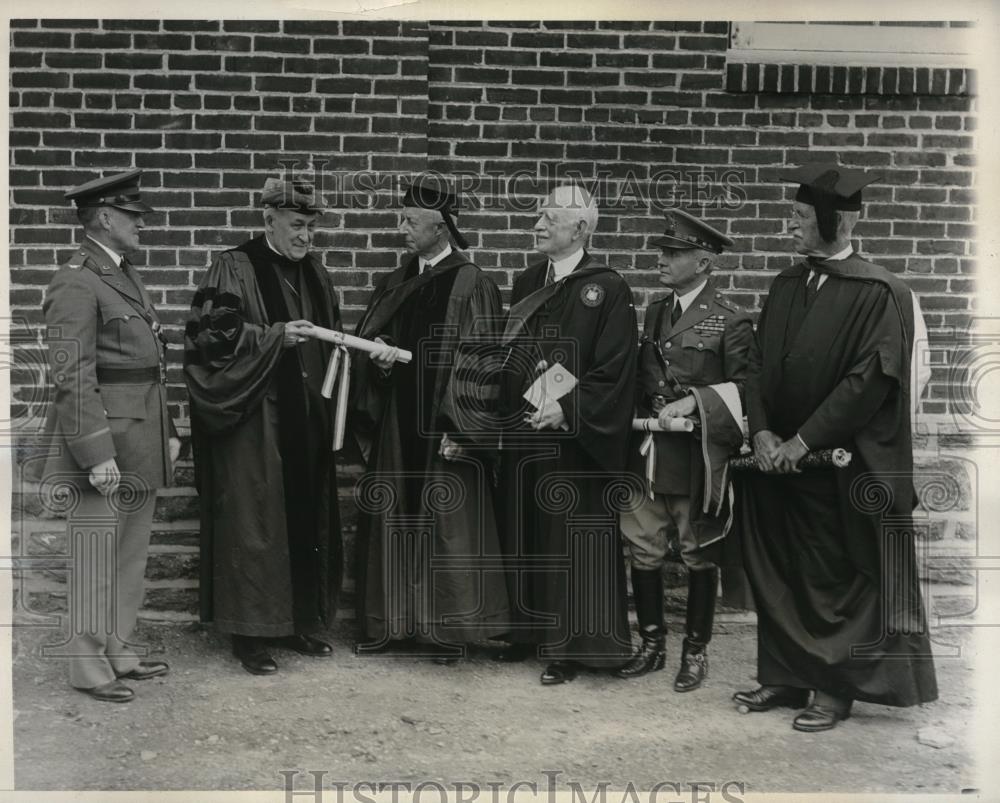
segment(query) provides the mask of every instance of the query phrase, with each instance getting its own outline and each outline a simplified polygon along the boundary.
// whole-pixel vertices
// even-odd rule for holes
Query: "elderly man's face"
[[[793,246],[796,252],[805,255],[816,255],[823,254],[829,245],[823,239],[820,234],[815,208],[808,204],[798,201],[794,203],[787,230],[793,235]]]
[[[698,248],[686,249],[662,248],[657,263],[660,275],[659,279],[660,283],[670,288],[678,295],[682,295],[692,290],[706,278],[706,272],[710,258],[706,252]]]
[[[586,227],[581,210],[567,207],[554,202],[553,196],[549,196],[540,209],[540,217],[534,226],[535,240],[535,249],[553,260],[558,260],[569,256],[582,246],[586,231]]]
[[[140,233],[144,227],[143,214],[136,212],[131,212],[108,206],[101,209],[100,213],[103,225],[108,237],[110,247],[119,254],[125,255],[138,249]]]
[[[299,261],[305,257],[312,243],[317,222],[317,214],[290,209],[269,208],[265,213],[265,227],[270,244],[282,255],[294,261]]]
[[[438,249],[444,223],[440,211],[408,206],[403,208],[402,216],[399,229],[404,234],[405,246],[409,252],[432,257]]]

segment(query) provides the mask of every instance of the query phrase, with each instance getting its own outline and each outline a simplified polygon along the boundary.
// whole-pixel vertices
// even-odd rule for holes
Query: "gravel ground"
[[[857,704],[852,718],[828,733],[800,734],[790,728],[791,710],[741,716],[729,698],[734,690],[754,686],[755,631],[751,624],[721,624],[711,647],[711,677],[701,690],[681,695],[670,690],[680,648],[680,634],[669,636],[667,670],[631,682],[591,673],[561,687],[543,687],[537,682],[541,663],[499,664],[483,649],[457,665],[443,668],[415,655],[353,656],[347,627],[331,634],[337,653],[332,659],[312,659],[276,650],[281,672],[265,679],[244,672],[230,654],[228,640],[203,627],[143,624],[136,635],[156,657],[170,661],[170,675],[133,685],[138,698],[126,706],[95,702],[69,687],[60,661],[40,657],[40,644],[55,639],[51,630],[16,628],[14,674],[16,788],[22,790],[199,790],[282,789],[281,770],[325,770],[324,785],[337,781],[479,782],[508,785],[521,779],[546,787],[545,771],[558,772],[557,789],[592,788],[604,782],[615,788],[651,789],[656,783],[741,782],[747,792],[857,792],[956,793],[975,785],[970,727],[974,707],[970,656],[937,661],[942,700],[909,710]],[[917,742],[918,729],[932,728],[950,744],[936,748]],[[295,788],[312,790],[312,778],[302,775]]]

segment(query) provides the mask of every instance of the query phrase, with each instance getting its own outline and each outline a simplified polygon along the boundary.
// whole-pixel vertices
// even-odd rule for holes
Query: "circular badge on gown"
[[[589,307],[596,307],[601,304],[605,296],[605,291],[603,287],[595,283],[589,283],[581,289],[580,297],[583,304]]]

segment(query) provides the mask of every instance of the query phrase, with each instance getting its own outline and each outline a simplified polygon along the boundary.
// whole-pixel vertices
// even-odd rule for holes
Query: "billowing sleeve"
[[[637,355],[637,321],[630,287],[621,277],[609,288],[590,366],[574,389],[558,400],[570,429],[577,433],[578,442],[597,464],[607,471],[623,471],[627,451],[628,437],[634,409]]]
[[[450,424],[457,435],[465,435],[482,446],[494,444],[498,429],[496,421],[501,355],[498,342],[502,327],[502,302],[500,293],[494,281],[485,274],[479,273],[467,305],[461,316],[455,362],[442,402],[441,414]]]
[[[185,358],[184,372],[191,401],[192,419],[209,433],[223,432],[235,426],[252,413],[262,401],[282,354],[284,323],[266,324],[252,293],[255,286],[250,265],[233,252],[224,252],[213,261],[194,296],[191,313],[185,332]]]
[[[46,293],[43,309],[47,329],[48,357],[54,389],[54,403],[59,430],[64,435],[71,457],[84,470],[117,456],[98,387],[96,367],[98,305],[95,293],[80,270],[62,268],[54,277]]]
[[[726,328],[723,337],[723,370],[726,381],[734,383],[738,390],[741,398],[745,398],[745,388],[749,367],[749,355],[754,337],[752,322],[748,313],[739,312],[730,322]]]

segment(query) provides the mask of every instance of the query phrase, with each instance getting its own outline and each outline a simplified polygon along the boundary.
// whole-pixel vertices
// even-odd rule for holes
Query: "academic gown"
[[[505,632],[509,613],[493,505],[491,457],[476,441],[488,429],[480,415],[495,405],[495,389],[480,383],[470,365],[480,347],[492,354],[502,316],[500,295],[495,283],[461,253],[454,252],[419,276],[415,256],[377,285],[367,311],[357,327],[359,337],[379,338],[413,352],[411,364],[396,363],[386,376],[366,357],[355,361],[351,423],[367,454],[367,465],[356,492],[360,514],[357,564],[359,621],[367,637],[379,641],[412,637],[441,644],[477,641]],[[445,433],[466,449],[461,457],[447,462],[438,451]]]
[[[542,644],[541,658],[571,659],[593,667],[618,667],[631,656],[624,566],[618,522],[618,507],[628,496],[624,474],[636,383],[637,326],[630,287],[618,274],[586,253],[570,275],[545,287],[547,260],[529,267],[515,279],[503,345],[507,351],[501,379],[501,408],[504,424],[502,458],[502,532],[515,625],[510,633],[514,642]],[[533,383],[541,360],[553,365],[558,361],[578,379],[578,385],[560,400],[569,429],[532,431],[521,419],[534,410],[521,396]]]
[[[312,254],[296,264],[272,251],[262,236],[216,256],[195,294],[185,340],[185,375],[191,400],[192,437],[201,510],[201,614],[203,621],[214,621],[220,630],[242,635],[268,637],[314,632],[332,622],[341,585],[342,551],[331,428],[332,403],[319,394],[331,346],[313,339],[289,349],[283,349],[284,322],[304,318],[326,328],[341,329],[336,293],[324,268]]]
[[[911,516],[914,505],[909,408],[909,377],[913,324],[909,288],[882,268],[853,255],[846,260],[820,263],[829,277],[807,309],[805,287],[810,264],[801,263],[776,276],[761,314],[746,389],[751,433],[769,429],[785,439],[799,433],[811,450],[843,446],[854,454],[849,469],[808,469],[790,476],[742,472],[741,523],[745,568],[753,590],[758,614],[758,682],[818,689],[837,696],[902,707],[936,699],[937,689],[917,575]]]

